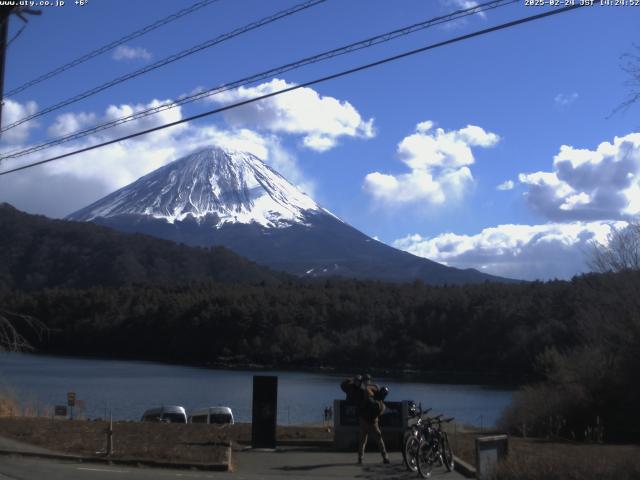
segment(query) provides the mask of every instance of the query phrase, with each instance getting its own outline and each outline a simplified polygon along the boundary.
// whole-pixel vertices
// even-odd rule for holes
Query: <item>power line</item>
[[[327,0],[308,0],[295,6],[246,25],[207,41],[177,53],[130,73],[117,78],[53,105],[33,114],[27,116],[0,129],[0,133],[4,132],[26,122],[89,97],[116,85],[124,82],[176,61],[245,33],[325,2]]]
[[[135,120],[152,115],[242,86],[253,83],[308,65],[367,48],[428,28],[460,19],[472,15],[515,3],[521,0],[493,0],[476,6],[457,11],[359,41],[312,56],[222,85],[171,101],[101,124],[24,149],[18,149],[0,154],[0,161],[7,159],[20,157],[93,134]]]
[[[144,27],[94,50],[48,72],[17,87],[5,94],[5,97],[12,96],[53,77],[61,73],[77,66],[93,58],[109,51],[121,45],[185,16],[211,4],[220,0],[201,0],[188,7],[180,10],[151,24]]]
[[[42,160],[8,170],[0,172],[0,176],[5,175],[82,153],[164,129],[219,113],[279,95],[327,81],[342,77],[424,52],[494,32],[573,10],[585,6],[578,4],[555,9],[549,11],[519,19],[457,37],[392,56],[373,62],[303,83],[257,97],[225,106],[162,125],[114,139],[108,141]]]
[[[24,24],[13,36],[10,40],[7,41],[6,47],[8,48],[23,32],[26,29],[27,25],[28,24]]]

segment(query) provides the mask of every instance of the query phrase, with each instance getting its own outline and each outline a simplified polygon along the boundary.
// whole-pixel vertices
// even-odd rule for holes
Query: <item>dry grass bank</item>
[[[208,463],[220,463],[224,461],[230,436],[225,430],[211,427],[207,425],[187,425],[129,422],[116,422],[113,427],[114,457],[146,459],[179,462]],[[45,418],[13,417],[0,418],[0,431],[2,436],[59,452],[87,456],[100,456],[105,454],[108,422],[56,420]]]
[[[224,452],[224,447],[231,443],[250,444],[251,438],[251,424],[237,424],[223,427],[197,424],[167,424],[132,422],[115,422],[113,426],[114,456],[185,462],[218,463]],[[78,420],[53,420],[49,418],[11,417],[0,418],[0,434],[9,438],[63,453],[86,455],[103,455],[106,448],[106,434],[107,422]],[[279,426],[277,430],[278,440],[329,441],[333,440],[333,434],[325,429],[317,426]]]
[[[18,410],[18,406],[16,402],[11,398],[5,395],[0,394],[0,417],[11,416],[15,414]]]
[[[590,480],[594,479],[605,480],[640,480],[640,445],[612,445],[590,444],[553,440],[509,437],[509,457],[499,468],[495,476],[495,480]],[[470,464],[475,465],[475,439],[478,433],[463,433],[451,438],[455,454]]]

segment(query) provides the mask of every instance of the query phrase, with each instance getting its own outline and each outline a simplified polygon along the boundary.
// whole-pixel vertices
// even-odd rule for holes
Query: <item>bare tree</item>
[[[0,310],[0,351],[19,351],[32,350],[32,346],[23,333],[25,330],[29,330],[39,338],[47,331],[46,326],[38,320],[28,316],[16,314]]]
[[[613,110],[612,115],[621,111],[627,110],[632,105],[640,101],[640,45],[634,45],[635,51],[622,55],[621,60],[622,60],[621,69],[629,75],[628,81],[624,83],[629,87],[630,92],[627,98]]]
[[[591,269],[598,272],[617,272],[629,270],[640,270],[640,220],[635,220],[630,222],[626,227],[622,228],[613,227],[607,238],[607,243],[594,242],[591,257],[588,262]]]

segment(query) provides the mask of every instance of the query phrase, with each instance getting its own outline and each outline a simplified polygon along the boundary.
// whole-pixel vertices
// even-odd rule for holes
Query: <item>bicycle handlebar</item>
[[[433,408],[429,408],[425,410],[420,412],[419,419],[423,420],[427,418],[428,418],[427,413],[431,411],[432,409]]]
[[[454,420],[455,417],[443,418],[443,414],[439,414],[436,416],[432,417],[428,417],[424,420],[429,423],[437,423],[439,424],[444,423],[448,423]]]

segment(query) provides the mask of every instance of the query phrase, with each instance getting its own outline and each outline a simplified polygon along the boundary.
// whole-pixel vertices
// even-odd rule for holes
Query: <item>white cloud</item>
[[[515,183],[511,180],[506,180],[506,181],[500,184],[496,187],[497,190],[502,191],[506,191],[514,189],[515,185]]]
[[[442,204],[447,201],[460,199],[474,183],[473,176],[469,167],[475,160],[471,147],[482,147],[486,148],[496,145],[500,137],[477,126],[470,125],[462,129],[445,132],[442,128],[433,129],[434,123],[429,120],[417,124],[415,132],[402,140],[398,145],[397,151],[399,159],[411,170],[407,173],[395,175],[376,172],[369,173],[364,179],[364,189],[377,200],[389,205],[420,201],[435,205]]]
[[[622,229],[627,223],[620,222],[592,222],[556,223],[540,225],[519,225],[507,224],[484,229],[476,235],[459,235],[452,233],[444,233],[432,238],[424,237],[418,234],[409,235],[394,242],[395,247],[444,264],[460,268],[475,268],[484,272],[496,275],[527,280],[561,278],[566,279],[588,270],[586,262],[593,240],[606,244],[612,225]]]
[[[98,134],[103,138],[112,138],[126,135],[177,121],[183,118],[181,107],[163,110],[156,114],[144,117],[131,121],[122,124]],[[136,113],[167,104],[171,100],[161,100],[155,99],[146,104],[132,104],[110,105],[106,110],[99,123],[110,122]],[[175,126],[161,130],[140,138],[145,141],[150,138],[157,140],[162,138],[175,136],[176,132],[188,130],[190,128],[185,124]]]
[[[123,60],[137,60],[135,59],[149,60],[152,58],[152,54],[149,51],[142,47],[132,47],[124,45],[119,45],[114,51],[112,57],[113,59],[118,61]]]
[[[554,104],[560,109],[568,107],[569,105],[573,103],[579,98],[579,95],[576,91],[571,93],[561,93],[557,94],[554,98]]]
[[[427,132],[433,128],[435,124],[433,121],[427,120],[426,121],[420,122],[416,125],[416,131],[421,133],[425,133]]]
[[[37,112],[38,108],[37,103],[33,101],[29,101],[22,103],[5,98],[2,111],[2,126],[7,126],[20,120]],[[1,139],[3,144],[8,145],[19,145],[27,140],[32,129],[39,125],[35,120],[31,120],[20,125],[12,128],[2,133]]]
[[[285,133],[303,136],[302,145],[307,148],[321,152],[328,150],[336,146],[340,137],[373,138],[375,134],[373,119],[364,120],[356,109],[347,101],[341,101],[332,97],[319,95],[316,91],[310,88],[299,89],[225,112],[225,117],[230,124],[239,127],[248,127],[278,133]],[[232,103],[253,98],[294,86],[295,85],[279,78],[255,87],[242,87],[209,97],[208,101],[225,104]]]
[[[148,103],[111,105],[106,108],[103,114],[80,112],[76,113],[70,112],[57,116],[53,123],[47,130],[49,135],[55,137],[68,135],[80,130],[96,125],[111,122],[170,102],[170,100],[161,100],[155,99]],[[182,113],[180,108],[165,109],[158,113],[127,122],[94,134],[91,138],[101,140],[108,140],[176,121],[182,119]],[[186,124],[152,133],[154,139],[174,134],[176,130],[186,129]]]
[[[518,180],[527,186],[525,197],[531,206],[551,220],[578,220],[623,219],[640,214],[640,133],[633,133],[622,137],[615,137],[613,143],[603,142],[595,150],[581,149],[563,145],[553,161],[553,172],[521,173]]]
[[[449,8],[453,8],[457,10],[465,10],[477,7],[479,6],[479,2],[475,0],[441,0],[442,4]],[[450,28],[453,26],[462,25],[467,22],[467,18],[462,18],[453,22],[445,24],[445,28]],[[486,12],[479,12],[477,15],[482,18],[486,18]]]
[[[303,145],[308,148],[319,152],[323,152],[331,149],[335,147],[337,143],[335,137],[319,135],[309,135],[303,138]]]
[[[500,139],[498,135],[486,131],[480,127],[471,125],[466,126],[468,127],[463,128],[458,131],[458,137],[469,145],[472,146],[491,147],[497,144]]]
[[[145,174],[202,147],[215,145],[253,153],[307,192],[312,194],[313,184],[305,179],[299,168],[295,156],[281,145],[277,137],[270,135],[263,135],[247,129],[222,129],[212,125],[192,124],[183,124],[163,130],[26,170],[17,174],[0,177],[0,201],[5,201],[25,210],[57,217],[66,215],[135,180]],[[133,121],[69,144],[62,145],[15,160],[8,160],[3,165],[4,170],[92,145],[133,132],[181,119],[182,111],[180,107],[156,115]],[[133,113],[161,103],[159,99],[145,104],[109,106],[102,115],[91,113],[65,114],[57,118],[50,130],[63,131],[72,131],[88,121],[104,121]]]
[[[87,113],[81,112],[79,113],[65,113],[58,116],[53,123],[47,130],[49,136],[53,137],[66,136],[95,124],[96,124],[96,115],[92,113]]]

